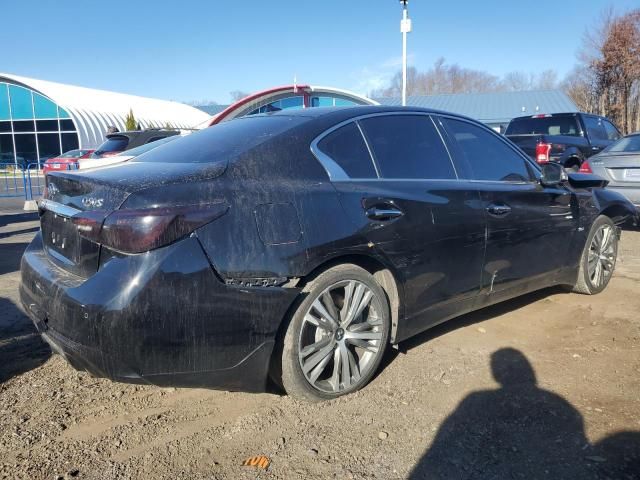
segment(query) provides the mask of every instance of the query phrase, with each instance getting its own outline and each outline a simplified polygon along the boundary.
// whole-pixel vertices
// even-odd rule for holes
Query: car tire
[[[585,244],[580,263],[577,281],[573,289],[574,292],[590,295],[599,293],[606,288],[613,274],[617,257],[618,237],[617,227],[610,218],[600,215],[593,223]]]
[[[389,304],[385,292],[369,272],[355,265],[343,264],[326,270],[305,285],[298,304],[290,320],[282,343],[281,364],[281,383],[287,393],[295,398],[313,402],[331,399],[357,391],[368,383],[375,374],[383,357],[389,340],[390,322]],[[346,304],[344,298],[351,298]]]

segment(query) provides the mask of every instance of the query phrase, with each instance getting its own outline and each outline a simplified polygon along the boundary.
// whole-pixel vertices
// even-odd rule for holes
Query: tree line
[[[537,74],[515,71],[500,77],[484,71],[464,68],[456,64],[447,64],[444,58],[438,59],[433,66],[425,71],[418,71],[414,66],[407,69],[407,95],[428,95],[454,93],[476,93],[530,90],[563,89],[574,101],[581,111],[602,115],[611,118],[625,134],[640,130],[640,8],[616,16],[612,9],[604,12],[597,21],[596,28],[590,27],[584,37],[582,46],[578,54],[578,63],[561,82],[554,70],[547,70]],[[399,71],[391,79],[388,86],[368,93],[374,97],[401,96],[402,75]]]

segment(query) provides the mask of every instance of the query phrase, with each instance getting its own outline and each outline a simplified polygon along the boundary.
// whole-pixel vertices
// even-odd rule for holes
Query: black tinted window
[[[451,179],[456,178],[454,169],[445,147],[433,123],[429,117],[422,115],[391,115],[368,118],[360,121],[369,142],[382,178]]]
[[[470,174],[473,179],[479,180],[502,181],[531,181],[531,176],[525,160],[511,148],[496,134],[476,125],[467,122],[444,118],[443,122],[459,148],[459,152],[466,161],[471,170]]]
[[[589,137],[593,140],[608,140],[608,136],[603,124],[602,120],[596,117],[585,116],[584,119],[585,124]]]
[[[609,140],[618,140],[621,136],[619,132],[615,126],[609,122],[605,120],[603,123],[607,136]]]
[[[352,122],[332,132],[322,139],[318,144],[319,150],[328,156],[340,166],[350,178],[377,178],[373,163],[363,138],[356,124]]]
[[[541,116],[518,118],[511,120],[504,135],[533,135],[531,134],[545,135],[580,136],[580,130],[575,116],[572,115],[568,116]]]
[[[306,117],[278,115],[279,116],[252,116],[223,122],[170,142],[141,155],[135,159],[140,162],[190,163],[206,163],[227,160],[231,157],[245,152],[259,145],[308,120]]]
[[[112,152],[117,152],[125,150],[129,142],[129,138],[125,136],[115,136],[109,138],[102,144],[97,148],[96,153],[97,154],[107,153]]]

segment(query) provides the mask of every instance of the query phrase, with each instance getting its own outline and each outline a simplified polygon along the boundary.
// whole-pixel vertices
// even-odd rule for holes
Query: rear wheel
[[[375,373],[383,357],[389,336],[390,324],[389,306],[384,291],[367,271],[355,265],[339,265],[324,272],[304,287],[304,296],[293,315],[285,335],[282,353],[282,383],[287,393],[295,397],[311,401],[330,399],[356,391],[368,383]]]
[[[575,292],[586,294],[595,294],[604,290],[612,277],[617,257],[618,233],[616,227],[610,218],[605,216],[599,216],[594,222],[586,242],[581,259],[577,282],[574,288]]]

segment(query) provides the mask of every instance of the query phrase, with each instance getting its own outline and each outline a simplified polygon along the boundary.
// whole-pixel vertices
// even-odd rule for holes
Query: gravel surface
[[[623,479],[640,478],[640,232],[624,231],[617,271],[607,291],[591,298],[552,288],[455,319],[389,351],[380,374],[361,393],[313,406],[274,394],[244,394],[191,389],[167,389],[114,383],[75,371],[43,344],[18,306],[19,257],[37,226],[32,216],[1,216],[0,226],[0,477],[8,479],[107,479],[170,478],[174,479],[445,478],[602,478]],[[241,465],[246,458],[262,454],[272,459],[268,470]]]

